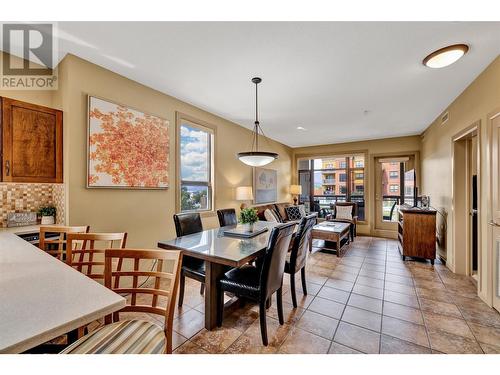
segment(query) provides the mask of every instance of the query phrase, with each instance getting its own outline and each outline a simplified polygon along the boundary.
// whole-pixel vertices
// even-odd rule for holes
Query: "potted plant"
[[[55,223],[56,210],[55,206],[51,205],[46,205],[48,206],[43,206],[39,208],[38,213],[40,217],[41,215],[41,224],[44,225],[50,225]]]
[[[248,226],[248,231],[252,233],[254,229],[254,225],[259,219],[257,214],[257,210],[252,208],[243,208],[240,212],[239,218],[239,222],[243,224],[247,224]]]

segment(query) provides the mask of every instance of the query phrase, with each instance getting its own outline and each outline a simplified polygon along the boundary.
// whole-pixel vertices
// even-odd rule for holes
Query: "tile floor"
[[[174,341],[175,353],[416,353],[500,353],[500,315],[481,301],[476,294],[476,289],[470,278],[455,275],[439,262],[434,266],[420,261],[401,261],[395,241],[369,237],[357,237],[341,259],[330,253],[319,252],[316,247],[308,260],[307,270],[308,284],[308,296],[303,295],[298,281],[298,309],[293,309],[289,287],[289,276],[285,274],[284,297],[285,325],[279,326],[275,300],[268,311],[268,325],[269,347],[263,347],[261,340],[257,305],[247,304],[235,311],[224,319],[223,327],[210,332],[204,329],[203,298],[199,293],[199,284],[188,279],[183,308],[177,309],[174,323]],[[144,319],[154,319],[158,324],[162,324],[161,319],[143,314],[134,314]]]

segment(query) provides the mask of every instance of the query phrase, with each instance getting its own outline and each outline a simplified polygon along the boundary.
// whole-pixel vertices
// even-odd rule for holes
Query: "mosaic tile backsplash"
[[[64,184],[46,184],[24,183],[0,183],[0,227],[7,227],[7,213],[12,212],[38,211],[39,206],[53,204],[56,208],[56,223],[63,223],[65,215]]]

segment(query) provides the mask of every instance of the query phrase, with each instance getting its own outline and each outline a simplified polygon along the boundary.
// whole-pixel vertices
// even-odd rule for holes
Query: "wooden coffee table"
[[[312,232],[312,238],[317,239],[324,240],[326,245],[327,242],[335,242],[335,247],[331,250],[335,250],[338,257],[340,257],[340,254],[344,246],[349,243],[350,227],[350,223],[335,222],[325,221],[321,223],[314,226]],[[330,250],[329,246],[323,249]]]

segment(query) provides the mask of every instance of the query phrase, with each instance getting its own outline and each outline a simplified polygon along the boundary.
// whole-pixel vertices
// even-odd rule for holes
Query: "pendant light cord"
[[[255,85],[256,106],[255,107],[255,125],[254,129],[255,135],[255,150],[258,151],[258,139],[259,135],[258,133],[260,126],[259,127],[258,114],[258,82],[256,82]]]

